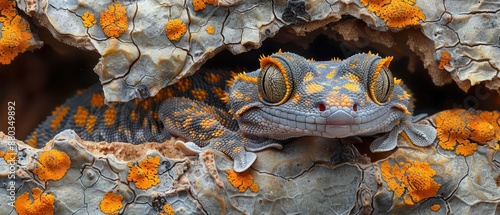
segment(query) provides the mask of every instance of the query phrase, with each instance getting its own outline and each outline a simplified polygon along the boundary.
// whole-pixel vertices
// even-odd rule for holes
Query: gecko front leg
[[[211,148],[222,152],[231,157],[234,161],[234,170],[237,172],[242,172],[249,168],[257,158],[256,154],[250,151],[256,151],[271,147],[281,148],[281,145],[270,140],[266,139],[251,139],[238,132],[239,128],[237,122],[233,120],[231,115],[225,111],[221,109],[196,100],[176,97],[165,101],[160,108],[160,117],[166,128],[171,134],[185,138],[188,142],[177,141],[176,144],[181,150],[193,153],[198,153],[205,149]]]

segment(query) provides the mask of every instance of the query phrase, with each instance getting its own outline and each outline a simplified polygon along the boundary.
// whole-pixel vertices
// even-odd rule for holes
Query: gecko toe
[[[175,142],[175,146],[177,146],[184,154],[189,155],[196,155],[198,154],[203,150],[193,142],[186,142],[178,140]]]
[[[393,149],[397,146],[397,140],[398,136],[401,131],[402,130],[396,129],[376,139],[372,142],[370,146],[370,150],[373,152],[382,152],[389,151]]]
[[[257,155],[256,154],[252,152],[243,151],[239,153],[234,155],[233,159],[234,161],[234,167],[233,167],[235,172],[242,172],[248,169],[255,161],[257,157]]]
[[[437,133],[435,128],[429,125],[421,124],[413,124],[411,125],[406,127],[404,130],[408,137],[414,145],[423,147],[428,146],[432,144],[436,138]]]

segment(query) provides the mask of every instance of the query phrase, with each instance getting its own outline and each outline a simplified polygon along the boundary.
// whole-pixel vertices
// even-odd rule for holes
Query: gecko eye
[[[261,96],[264,101],[274,104],[286,101],[287,91],[286,82],[285,78],[280,70],[276,65],[272,64],[268,64],[263,68],[261,70],[258,77],[258,89]]]
[[[289,99],[292,92],[293,86],[292,75],[288,68],[290,68],[288,64],[287,59],[282,59],[280,55],[275,57],[273,56],[264,57],[260,59],[260,72],[257,81],[259,92],[259,96],[262,100],[263,103],[270,105],[279,105],[285,103]]]
[[[394,81],[393,76],[389,69],[387,67],[383,66],[381,67],[380,67],[379,71],[375,71],[369,82],[369,86],[368,87],[370,96],[373,101],[378,104],[381,104],[387,101],[392,93],[394,86]]]

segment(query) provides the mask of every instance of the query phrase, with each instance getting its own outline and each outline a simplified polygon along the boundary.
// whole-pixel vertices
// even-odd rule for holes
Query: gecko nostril
[[[321,103],[317,103],[319,104],[317,105],[320,112],[321,111],[322,112],[326,110],[326,108],[325,104]]]
[[[353,107],[352,105],[352,110],[356,112],[358,107],[356,103],[354,103]]]

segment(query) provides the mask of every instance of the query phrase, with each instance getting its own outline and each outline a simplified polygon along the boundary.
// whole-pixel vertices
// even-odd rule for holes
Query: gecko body
[[[202,71],[162,90],[154,97],[143,100],[136,100],[110,107],[103,104],[103,95],[99,86],[95,86],[72,98],[54,111],[52,115],[36,129],[26,142],[33,146],[43,144],[57,133],[65,129],[73,129],[82,139],[94,141],[115,141],[128,142],[137,144],[150,141],[162,142],[174,135],[189,140],[180,145],[182,149],[198,153],[205,148],[212,148],[228,155],[234,160],[234,168],[238,173],[248,169],[257,157],[254,152],[270,147],[281,148],[281,141],[295,137],[310,136],[318,136],[330,138],[342,138],[383,134],[371,143],[370,149],[375,152],[393,150],[396,146],[398,137],[401,133],[416,146],[428,146],[435,140],[436,132],[432,126],[414,123],[420,118],[412,116],[413,106],[411,95],[405,89],[401,80],[394,78],[388,68],[392,57],[382,58],[371,53],[354,55],[344,60],[320,61],[307,60],[296,54],[285,52],[279,52],[260,59],[260,69],[247,73]]]

